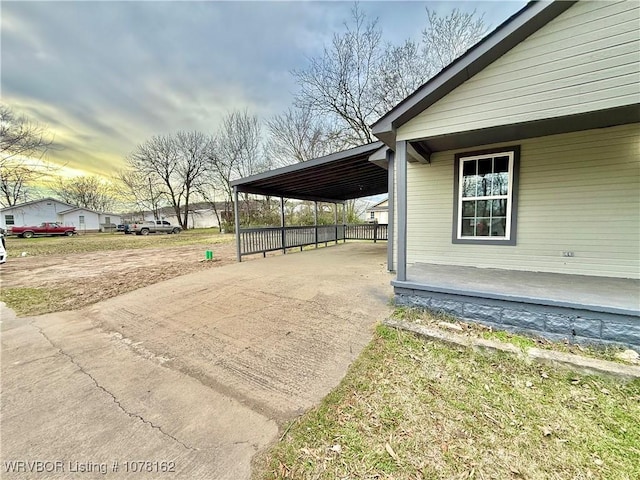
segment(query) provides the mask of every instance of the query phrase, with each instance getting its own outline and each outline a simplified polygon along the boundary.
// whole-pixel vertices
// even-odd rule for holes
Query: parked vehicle
[[[177,234],[181,232],[181,227],[170,224],[168,221],[160,220],[151,221],[129,224],[125,226],[125,233],[141,235],[147,235],[151,233],[160,233]]]
[[[62,225],[56,222],[44,222],[38,226],[14,226],[10,227],[9,232],[10,235],[14,235],[25,238],[31,238],[35,236],[53,236],[60,235],[71,236],[77,233],[75,227]]]
[[[116,227],[116,231],[121,232],[126,232],[127,225],[125,224],[118,224]]]

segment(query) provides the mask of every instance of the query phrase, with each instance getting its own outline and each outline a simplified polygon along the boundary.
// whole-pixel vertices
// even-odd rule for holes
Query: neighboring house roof
[[[488,35],[406,98],[372,125],[372,132],[389,147],[394,148],[396,139],[395,130],[466,81],[573,5],[576,1],[566,1],[542,2],[532,1],[504,22]]]
[[[8,207],[1,208],[0,211],[4,211],[13,209],[18,208],[26,207],[27,206],[36,204],[49,201],[54,201],[61,204],[66,205],[72,208],[75,208],[75,206],[66,202],[50,197],[45,198],[31,201],[18,204]]]
[[[389,208],[388,203],[388,198],[386,198],[381,201],[371,206],[366,209],[367,212],[379,212],[388,211]],[[385,203],[387,203],[387,205],[381,205]]]
[[[56,213],[63,215],[76,211],[80,210],[94,213],[98,214],[102,214],[101,212],[93,210],[88,208],[82,207],[74,207],[72,208],[58,212]]]
[[[84,211],[94,213],[99,215],[116,216],[120,216],[120,214],[113,213],[109,212],[104,212],[98,211],[84,207],[75,207],[59,212],[56,212],[61,215],[65,215],[71,213],[75,211]]]
[[[388,198],[386,198],[371,206],[371,208],[374,208],[382,206],[382,204],[388,202]],[[386,207],[388,207],[388,205],[383,206]]]

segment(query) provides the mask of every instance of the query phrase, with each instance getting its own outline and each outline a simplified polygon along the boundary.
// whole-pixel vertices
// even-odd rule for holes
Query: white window
[[[5,223],[8,227],[10,225],[15,225],[14,216],[15,215],[5,215]]]
[[[79,218],[79,225],[84,225],[85,223],[85,217],[84,215],[80,215]]]
[[[375,219],[375,212],[371,211],[370,214],[370,219]]]
[[[456,156],[456,184],[457,205],[454,229],[454,242],[459,243],[502,243],[515,244],[515,221],[514,202],[518,153],[518,148],[479,154],[462,154]]]

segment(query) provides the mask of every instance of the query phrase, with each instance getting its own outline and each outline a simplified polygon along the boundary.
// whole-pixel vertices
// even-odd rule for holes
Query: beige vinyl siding
[[[521,146],[520,179],[517,214],[517,246],[452,244],[454,154],[487,148],[495,145],[432,154],[432,165],[408,163],[408,219],[407,260],[409,264],[418,262],[495,268],[630,278],[640,278],[640,124],[629,125],[536,138],[505,144]],[[562,251],[574,252],[574,258],[562,257]]]
[[[582,0],[573,6],[406,124],[400,127],[396,135],[399,140],[422,138],[501,125],[562,116],[627,105],[640,102],[640,92],[638,85],[640,78],[640,1],[596,2]]]

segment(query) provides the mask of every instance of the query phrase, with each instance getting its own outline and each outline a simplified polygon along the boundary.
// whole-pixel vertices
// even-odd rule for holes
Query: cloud
[[[64,149],[50,153],[51,160],[79,169],[107,174],[121,164],[124,156],[152,135],[192,129],[214,132],[227,111],[246,108],[264,119],[290,106],[296,85],[289,71],[305,66],[307,58],[318,54],[334,32],[340,30],[352,6],[350,2],[135,2],[17,2],[3,0],[1,26],[1,84],[3,101],[49,126]],[[371,16],[378,16],[387,37],[393,39],[418,34],[425,24],[424,4],[416,2],[374,2],[361,5]],[[520,7],[512,5],[505,17]]]

